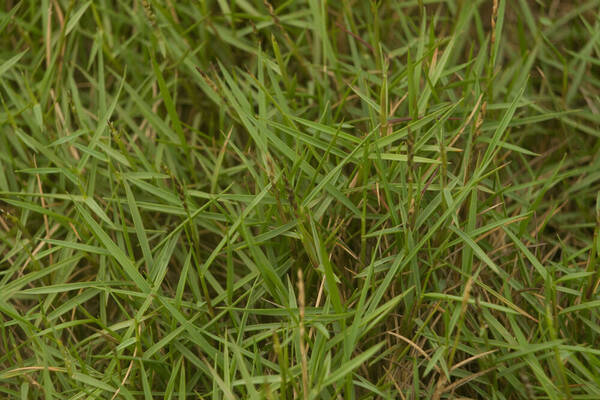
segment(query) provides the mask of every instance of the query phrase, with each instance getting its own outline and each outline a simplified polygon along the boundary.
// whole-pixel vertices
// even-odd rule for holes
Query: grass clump
[[[281,2],[255,0],[183,2],[146,0],[132,2],[44,0],[35,2],[8,0],[0,14],[0,398],[24,398],[387,399],[591,399],[600,398],[599,297],[600,214],[599,97],[600,2],[475,0],[381,2],[304,0]]]

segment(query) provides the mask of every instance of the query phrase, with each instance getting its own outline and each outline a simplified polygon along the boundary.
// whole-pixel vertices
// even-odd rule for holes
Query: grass
[[[600,129],[600,1],[459,0],[371,1],[154,0],[114,1],[7,0],[0,11],[0,395],[8,399],[196,399],[600,399]]]

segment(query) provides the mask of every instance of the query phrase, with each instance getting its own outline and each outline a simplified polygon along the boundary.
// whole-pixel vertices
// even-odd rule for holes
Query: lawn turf
[[[129,1],[5,0],[0,11],[0,398],[13,399],[554,399],[600,399],[600,1],[466,0],[369,1],[365,0],[216,1],[136,0]]]

